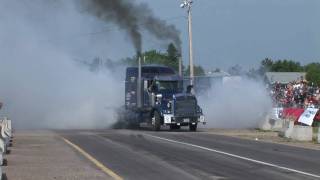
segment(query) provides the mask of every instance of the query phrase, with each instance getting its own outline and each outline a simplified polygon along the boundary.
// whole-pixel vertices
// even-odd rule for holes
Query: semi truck
[[[181,126],[189,126],[189,131],[196,131],[199,123],[205,124],[205,118],[195,96],[192,92],[192,85],[184,89],[183,78],[176,73],[172,68],[160,65],[141,65],[137,67],[129,67],[126,69],[125,90],[125,106],[124,104],[125,111],[122,115],[131,126],[138,127],[145,125],[151,127],[154,131],[159,131],[162,125],[169,126],[171,130],[175,130],[180,129]]]

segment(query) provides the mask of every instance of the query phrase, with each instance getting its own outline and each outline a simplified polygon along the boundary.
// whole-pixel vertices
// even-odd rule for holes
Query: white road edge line
[[[176,143],[180,144],[197,148],[221,154],[236,158],[260,164],[272,167],[289,171],[305,175],[313,177],[320,178],[320,175],[318,175],[301,171],[299,170],[289,168],[278,165],[257,160],[241,156],[225,152],[209,148],[193,144],[182,142],[174,140],[161,137],[155,136],[149,134],[145,134],[145,135],[158,139],[174,143]]]

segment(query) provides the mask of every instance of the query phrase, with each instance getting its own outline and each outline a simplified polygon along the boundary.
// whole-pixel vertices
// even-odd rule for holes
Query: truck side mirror
[[[187,88],[186,94],[187,93],[191,94],[192,93],[193,85],[188,85]]]

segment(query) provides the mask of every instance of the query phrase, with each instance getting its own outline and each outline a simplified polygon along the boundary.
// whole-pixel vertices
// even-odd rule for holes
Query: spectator
[[[298,107],[302,108],[311,107],[320,107],[320,91],[319,87],[315,87],[313,84],[309,85],[307,81],[303,80],[301,81],[291,82],[285,86],[280,84],[281,83],[277,82],[273,85],[272,91],[271,89],[270,94],[274,102],[275,107],[276,106],[287,107]]]

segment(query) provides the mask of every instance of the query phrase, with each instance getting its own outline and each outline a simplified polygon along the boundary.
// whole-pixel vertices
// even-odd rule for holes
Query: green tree
[[[275,72],[299,72],[303,71],[303,68],[299,62],[295,62],[291,60],[287,60],[285,59],[286,60],[281,60],[275,61],[272,65],[270,69],[270,71]]]
[[[142,63],[145,64],[159,64],[166,65],[170,66],[168,56],[166,54],[159,52],[155,50],[151,50],[149,51],[148,51],[142,54],[143,59]]]
[[[265,58],[265,59],[261,61],[261,66],[260,70],[266,72],[271,70],[274,62],[273,61],[273,60],[269,58]]]
[[[300,72],[304,71],[304,67],[298,62],[297,62],[290,60],[285,60],[287,59],[274,61],[273,60],[269,58],[265,58],[265,59],[261,61],[261,65],[259,69],[260,74],[261,73],[270,72]]]
[[[204,70],[201,66],[196,66],[195,64],[194,69],[194,76],[204,76],[205,75],[205,71]],[[190,76],[190,68],[188,65],[187,68],[184,72],[185,77],[186,76]]]
[[[179,62],[180,54],[179,52],[174,45],[173,43],[169,44],[166,53],[155,50],[150,50],[143,53],[140,55],[143,57],[142,62],[142,64],[156,64],[168,66],[172,68],[177,71],[178,71],[179,67]],[[123,59],[122,61],[124,64],[131,65],[137,65],[138,63],[138,56],[133,56],[135,57]]]
[[[167,52],[168,60],[167,65],[173,68],[178,71],[179,67],[179,59],[181,55],[180,54],[176,48],[173,43],[171,43],[168,45]]]
[[[314,83],[315,85],[320,86],[320,63],[311,63],[305,66],[306,73],[307,71],[306,78],[310,83]]]
[[[156,64],[168,66],[172,68],[176,71],[178,72],[179,68],[179,59],[181,55],[174,45],[173,43],[169,44],[166,53],[154,50],[150,50],[145,52],[141,54],[143,58],[142,63],[143,64]],[[122,60],[123,64],[132,65],[136,65],[138,64],[138,60],[137,56],[131,58],[127,58]],[[200,66],[194,66],[195,77],[196,76],[201,76],[205,75],[204,69]],[[189,75],[189,66],[184,72],[185,75]],[[185,69],[184,66],[183,69]]]

